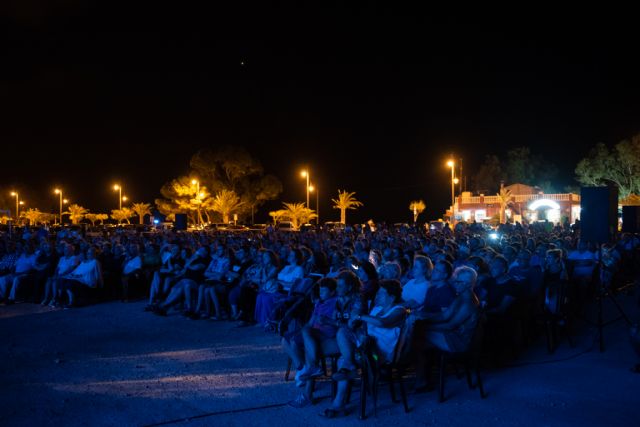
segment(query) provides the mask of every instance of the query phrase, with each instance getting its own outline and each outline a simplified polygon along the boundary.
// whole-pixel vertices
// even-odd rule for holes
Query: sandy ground
[[[463,425],[486,426],[640,426],[640,376],[628,370],[638,360],[629,343],[627,326],[624,321],[615,322],[604,329],[606,351],[601,353],[594,343],[595,329],[586,322],[580,326],[575,349],[563,341],[555,354],[548,355],[543,338],[528,349],[511,367],[485,370],[483,376],[488,397],[482,401],[477,391],[468,390],[465,380],[448,377],[446,403],[437,403],[437,393],[409,394],[410,413],[405,414],[401,404],[392,404],[387,387],[381,390],[377,418],[369,406],[369,419],[360,422],[355,414],[335,420],[327,420],[318,415],[328,404],[329,382],[320,383],[317,390],[318,403],[310,407],[295,410],[285,404],[299,392],[292,383],[283,381],[287,359],[280,349],[278,337],[255,328],[234,328],[234,323],[189,320],[177,315],[162,318],[142,311],[144,304],[114,302],[70,310],[53,310],[30,304],[0,307],[0,411],[0,426],[141,426],[158,424],[171,426],[326,425],[423,425],[448,426]],[[633,296],[620,297],[627,313],[635,322],[640,316]],[[605,301],[606,317],[612,319],[618,313],[612,303]],[[358,394],[353,394],[352,407],[358,400]]]

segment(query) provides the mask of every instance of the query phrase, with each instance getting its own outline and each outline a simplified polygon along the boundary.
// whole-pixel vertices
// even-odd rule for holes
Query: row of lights
[[[310,172],[306,169],[301,172],[301,177],[306,178],[306,207],[309,208],[309,193],[316,191],[317,200],[316,203],[317,216],[319,217],[319,205],[318,203],[319,193],[310,181]],[[452,208],[455,203],[455,193],[454,186],[459,183],[459,179],[455,177],[454,169],[455,163],[453,160],[449,160],[446,165],[451,168],[451,186]],[[62,221],[62,205],[68,203],[68,199],[63,199],[61,189],[55,189],[54,193],[59,195],[60,200],[59,217],[60,224]],[[119,192],[119,209],[122,210],[122,202],[127,200],[127,196],[122,196],[122,186],[119,184],[115,184],[112,189]],[[204,197],[204,193],[200,193],[199,185],[199,181],[195,179],[192,179],[191,184],[196,186],[196,199],[201,199]],[[18,214],[19,206],[24,205],[24,201],[19,201],[19,194],[15,191],[10,194],[16,198],[16,214]]]
[[[63,198],[63,191],[59,188],[54,189],[54,194],[57,194],[59,197],[59,215],[58,220],[60,225],[62,222],[62,212],[63,204],[69,203],[69,199]],[[15,191],[11,191],[10,195],[16,198],[16,218],[20,217],[19,216],[19,207],[25,204],[24,200],[21,201],[19,197],[19,193]],[[127,197],[122,195],[122,186],[116,183],[113,187],[114,190],[119,192],[119,209],[122,209],[122,201],[126,201]]]

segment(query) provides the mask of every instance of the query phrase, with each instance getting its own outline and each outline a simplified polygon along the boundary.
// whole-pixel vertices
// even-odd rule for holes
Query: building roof
[[[506,189],[510,190],[512,195],[538,194],[541,190],[537,187],[534,187],[519,183],[515,183],[505,187]]]

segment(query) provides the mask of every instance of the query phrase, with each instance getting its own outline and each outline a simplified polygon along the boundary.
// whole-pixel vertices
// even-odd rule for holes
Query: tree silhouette
[[[489,194],[499,188],[500,179],[503,179],[503,174],[500,161],[498,157],[494,155],[486,155],[485,160],[473,180],[475,184],[475,190],[480,193]]]
[[[205,149],[198,152],[191,158],[190,165],[193,170],[192,174],[199,180],[201,189],[203,185],[208,188],[212,194],[217,194],[223,190],[234,191],[239,198],[243,205],[238,205],[234,212],[241,217],[252,215],[254,211],[267,201],[276,199],[282,191],[282,184],[274,175],[265,175],[261,163],[247,152],[244,148],[235,146],[222,146],[215,149]]]
[[[417,201],[412,201],[409,206],[409,211],[410,209],[413,213],[413,222],[416,223],[417,221],[418,216],[426,209],[426,206],[423,200],[419,200]]]
[[[85,215],[85,219],[89,220],[92,224],[92,226],[95,226],[95,221],[100,221],[102,225],[105,220],[109,218],[109,215],[105,214],[92,214],[90,213]]]
[[[37,209],[38,208],[34,209],[31,208],[21,213],[21,216],[28,220],[30,226],[31,225],[35,225],[41,222],[44,222],[45,218],[44,219],[44,214]]]
[[[604,143],[597,144],[591,151],[588,156],[580,161],[575,169],[576,179],[584,186],[603,186],[611,183],[618,187],[620,200],[626,199],[633,194],[640,194],[640,133],[629,140],[620,141],[611,151]]]
[[[511,190],[510,190],[505,187],[500,187],[500,191],[497,195],[499,199],[500,207],[500,224],[505,223],[505,211],[507,207],[513,203]]]
[[[85,215],[89,213],[89,210],[77,204],[71,204],[66,212],[62,213],[69,215],[72,224],[79,224],[81,220],[85,217]]]
[[[363,204],[354,198],[355,192],[351,192],[343,191],[338,190],[338,199],[331,199],[334,204],[333,208],[341,210],[341,223],[346,225],[346,210],[349,209],[355,210],[358,207],[363,206]]]
[[[126,221],[128,225],[129,224],[130,224],[129,218],[130,218],[136,215],[135,214],[132,209],[127,207],[123,207],[122,209],[116,209],[111,211],[111,217],[119,223],[123,221]]]
[[[224,190],[220,190],[213,198],[209,198],[204,204],[205,211],[210,210],[221,214],[224,223],[229,223],[230,219],[230,214],[234,213],[239,207],[243,205],[236,193],[234,191]]]
[[[199,194],[197,194],[197,187],[192,184],[192,178],[188,176],[183,176],[166,183],[160,190],[161,194],[164,198],[155,200],[155,204],[160,212],[168,217],[177,213],[187,213],[189,217],[190,222],[196,222],[198,208],[207,201],[210,195],[206,186],[200,185]],[[199,197],[201,193],[204,197]]]
[[[143,224],[144,222],[144,216],[147,215],[151,215],[151,205],[147,203],[134,203],[131,208],[139,217],[139,224]]]
[[[317,217],[317,214],[312,210],[306,207],[304,203],[283,203],[284,209],[273,211],[268,214],[274,218],[274,223],[279,220],[283,219],[291,221],[294,229],[298,229],[300,225],[308,222]]]
[[[286,211],[284,210],[275,210],[277,211],[273,211],[269,212],[269,216],[271,216],[273,220],[274,225],[280,220],[283,218],[286,213]]]

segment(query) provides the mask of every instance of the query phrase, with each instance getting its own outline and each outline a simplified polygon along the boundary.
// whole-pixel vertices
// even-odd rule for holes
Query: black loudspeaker
[[[607,243],[611,241],[617,232],[617,221],[618,191],[617,187],[581,187],[581,219],[580,223],[581,239],[587,242],[596,243]]]
[[[186,231],[187,229],[187,215],[185,214],[175,214],[174,229],[174,230],[179,231]]]
[[[622,232],[635,233],[640,233],[640,206],[623,206],[622,211]]]

